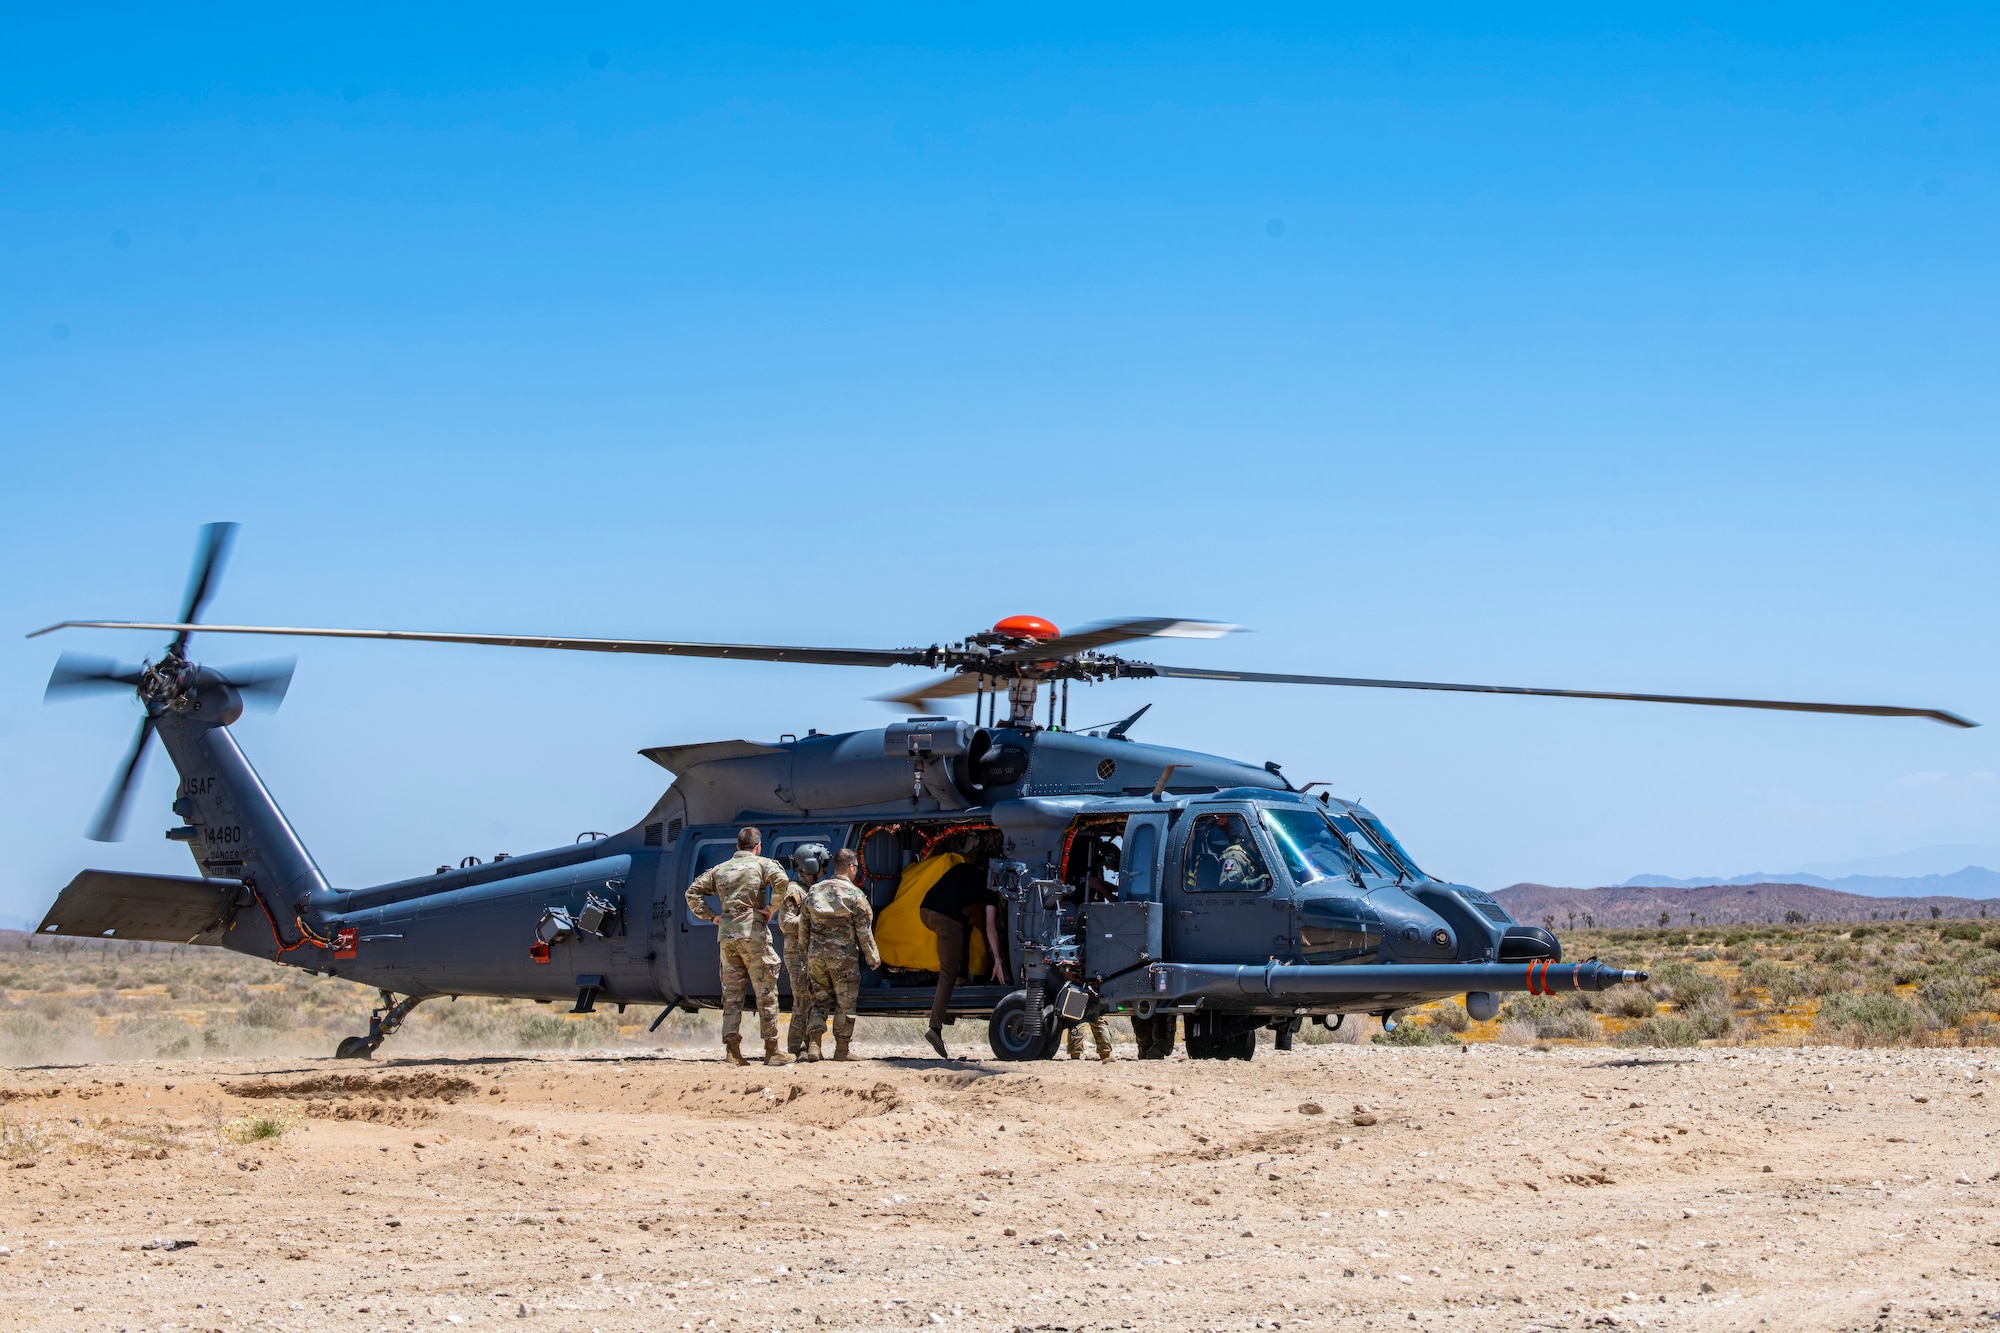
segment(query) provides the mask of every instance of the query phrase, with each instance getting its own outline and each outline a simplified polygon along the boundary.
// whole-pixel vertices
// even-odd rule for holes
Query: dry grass
[[[20,1066],[123,1059],[170,1059],[195,1056],[328,1056],[343,1036],[366,1033],[369,1012],[378,1002],[374,990],[342,979],[318,977],[222,950],[108,941],[49,940],[10,932],[0,937],[0,1065]],[[653,1049],[716,1042],[717,1015],[673,1015],[655,1033],[646,1032],[658,1009],[618,1011],[609,1005],[590,1015],[570,1016],[568,1001],[552,1004],[467,997],[432,1000],[417,1008],[394,1039],[399,1053]]]
[[[1629,1046],[1759,1045],[1842,1045],[1856,1047],[1985,1047],[2000,1042],[2000,930],[1983,922],[1941,921],[1683,929],[1580,929],[1563,935],[1567,958],[1599,957],[1616,966],[1641,968],[1651,973],[1649,982],[1600,994],[1510,998],[1494,1022],[1470,1024],[1456,1000],[1414,1010],[1396,1035],[1375,1040],[1414,1044],[1454,1041],[1569,1043],[1609,1042]]]
[[[1404,1046],[1497,1041],[1509,1044],[1963,1046],[2000,1045],[2000,931],[1977,922],[1899,922],[1687,929],[1579,930],[1565,933],[1566,954],[1650,971],[1647,985],[1562,997],[1511,996],[1495,1021],[1474,1023],[1456,999],[1414,1010],[1393,1034],[1352,1015],[1337,1033],[1310,1026],[1299,1035],[1304,1043],[1374,1041]],[[224,951],[110,941],[54,941],[10,933],[0,937],[0,1066],[89,1060],[329,1054],[342,1036],[364,1032],[375,993],[353,982],[313,976]],[[717,1015],[674,1015],[651,1034],[652,1009],[570,1016],[567,1001],[550,1005],[469,997],[433,1000],[418,1008],[394,1040],[399,1053],[633,1050],[716,1045]],[[921,1019],[862,1019],[863,1040],[914,1041]],[[983,1032],[959,1026],[955,1046],[983,1047]]]

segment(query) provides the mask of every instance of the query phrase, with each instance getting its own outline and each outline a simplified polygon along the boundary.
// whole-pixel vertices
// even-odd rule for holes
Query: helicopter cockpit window
[[[1404,847],[1394,837],[1379,820],[1371,815],[1359,815],[1358,819],[1382,846],[1405,868],[1413,875],[1422,878],[1428,878],[1416,865]]]
[[[1265,826],[1277,845],[1281,858],[1296,885],[1302,886],[1321,881],[1347,878],[1355,867],[1322,817],[1313,811],[1266,809],[1264,813]]]
[[[1185,881],[1188,892],[1261,892],[1271,888],[1271,877],[1244,815],[1232,813],[1199,815],[1190,833]]]
[[[1390,855],[1353,817],[1343,813],[1334,813],[1327,816],[1340,831],[1353,851],[1363,859],[1367,873],[1393,880],[1400,879],[1403,872]]]

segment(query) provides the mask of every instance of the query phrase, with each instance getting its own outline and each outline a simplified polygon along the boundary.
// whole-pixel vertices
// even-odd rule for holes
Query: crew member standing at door
[[[769,922],[774,906],[773,891],[781,892],[789,886],[789,878],[779,863],[761,856],[761,834],[754,826],[739,829],[735,856],[698,876],[685,891],[688,910],[695,919],[717,922],[723,1007],[723,1043],[730,1063],[744,1065],[739,1032],[746,983],[755,992],[766,1065],[790,1064],[793,1057],[778,1050],[778,958],[769,939]],[[721,910],[711,913],[704,898],[715,894]]]
[[[843,849],[833,854],[832,877],[816,884],[806,897],[808,952],[807,969],[811,987],[812,1025],[808,1035],[805,1058],[811,1062],[821,1059],[821,1036],[830,1015],[836,1042],[834,1061],[851,1061],[850,1046],[855,1023],[862,964],[872,969],[881,967],[881,958],[872,931],[873,914],[866,894],[852,882],[859,859],[853,850]]]
[[[936,934],[939,970],[926,1039],[939,1056],[950,1059],[941,1034],[956,981],[967,964],[967,930],[984,930],[992,966],[990,976],[997,984],[1006,980],[997,919],[1003,896],[987,886],[985,863],[967,861],[951,868],[930,888],[920,907],[920,920]]]
[[[796,1059],[804,1054],[812,1003],[812,990],[807,974],[807,928],[804,913],[805,895],[818,880],[832,857],[825,845],[814,843],[799,847],[791,857],[796,879],[788,885],[776,914],[784,941],[783,965],[790,982],[792,1011],[787,1033],[787,1049]]]

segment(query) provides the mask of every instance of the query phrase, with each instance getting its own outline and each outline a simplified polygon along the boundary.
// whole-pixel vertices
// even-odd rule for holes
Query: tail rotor
[[[159,661],[130,665],[85,654],[65,653],[58,659],[45,691],[45,703],[92,694],[130,691],[147,711],[123,763],[88,828],[88,838],[109,843],[120,839],[128,799],[141,771],[148,745],[163,713],[219,702],[216,698],[196,699],[204,691],[220,695],[225,707],[216,715],[226,725],[240,702],[274,710],[284,699],[294,672],[295,658],[256,662],[218,669],[189,665],[184,652],[198,618],[215,591],[237,529],[233,522],[204,525],[185,593],[177,632]]]

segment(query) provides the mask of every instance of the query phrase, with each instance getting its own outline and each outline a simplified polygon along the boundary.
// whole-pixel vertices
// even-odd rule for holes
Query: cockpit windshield
[[[1364,860],[1366,872],[1395,881],[1403,877],[1403,869],[1396,862],[1391,853],[1370,834],[1355,817],[1343,812],[1329,812],[1328,817],[1344,836],[1350,847]]]
[[[1364,814],[1357,816],[1379,844],[1386,848],[1413,877],[1428,878],[1425,872],[1421,871],[1402,845],[1386,828],[1379,819],[1370,814]]]
[[[1302,886],[1322,880],[1344,878],[1352,873],[1352,863],[1321,816],[1311,811],[1266,808],[1263,812],[1265,825],[1295,883]]]

